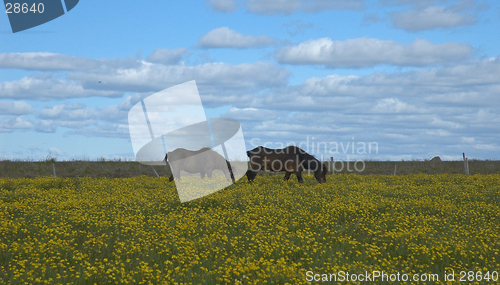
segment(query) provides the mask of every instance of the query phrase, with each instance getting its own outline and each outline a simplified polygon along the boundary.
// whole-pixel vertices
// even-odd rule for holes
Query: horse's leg
[[[223,171],[226,178],[228,182],[231,182],[231,180],[234,184],[234,176],[231,176],[230,172],[228,171],[230,170],[225,170]]]
[[[231,179],[232,183],[235,183],[235,180],[234,175],[232,171],[233,170],[229,170],[229,175],[230,177],[229,178]]]
[[[251,182],[251,178],[252,172],[250,169],[246,171],[245,175],[247,176],[248,182]]]
[[[286,172],[286,173],[284,177],[284,180],[287,181],[289,180],[290,176],[292,173],[287,171]]]
[[[174,177],[172,173],[169,178],[169,182],[172,182],[174,179]]]
[[[303,183],[303,179],[301,173],[301,171],[297,171],[296,174],[297,178],[299,183]]]
[[[212,179],[212,170],[208,170],[207,173],[208,178],[211,179]]]
[[[255,156],[251,157],[250,158],[250,168],[246,173],[249,183],[253,181],[262,167],[262,162],[260,158],[261,157]]]
[[[227,168],[227,172],[226,174],[226,169],[223,165],[223,170],[225,174],[228,181],[229,182],[235,183],[235,180],[232,167],[230,163],[227,161],[226,160]]]
[[[202,180],[205,176],[205,173],[203,172],[200,173],[201,178]]]
[[[231,167],[229,163],[227,163],[227,164],[220,167],[221,168],[216,168],[222,171],[228,182],[235,182],[233,174],[231,170]]]
[[[248,171],[247,169],[246,175],[249,183],[253,182],[253,181],[257,175],[257,172],[254,171],[250,169]]]
[[[172,174],[173,179],[175,179],[179,181],[181,180],[180,173],[180,169],[176,169]]]

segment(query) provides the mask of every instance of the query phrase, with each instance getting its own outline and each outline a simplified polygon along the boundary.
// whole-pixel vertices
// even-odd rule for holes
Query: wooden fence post
[[[469,169],[468,158],[466,158],[466,174],[469,175]]]
[[[330,160],[331,173],[334,174],[335,174],[334,164],[333,159],[333,157],[331,157]]]
[[[397,165],[395,163],[394,174],[395,175],[396,175]]]
[[[464,167],[464,172],[467,176],[469,174],[468,163],[468,161],[466,157],[465,158],[465,153],[463,153]]]
[[[55,179],[56,177],[55,164],[54,163],[52,164],[53,168],[53,175]]]

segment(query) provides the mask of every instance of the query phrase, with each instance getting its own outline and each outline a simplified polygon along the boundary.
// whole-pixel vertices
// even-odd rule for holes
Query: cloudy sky
[[[208,117],[231,117],[241,123],[248,149],[265,144],[272,148],[291,143],[300,144],[314,155],[342,159],[402,160],[431,158],[436,155],[449,160],[461,158],[463,151],[469,158],[500,159],[500,7],[499,1],[405,0],[274,0],[142,1],[82,1],[70,12],[46,24],[13,34],[6,13],[0,15],[0,159],[44,159],[49,155],[59,159],[134,158],[127,121],[128,110],[143,98],[169,87],[195,79]]]

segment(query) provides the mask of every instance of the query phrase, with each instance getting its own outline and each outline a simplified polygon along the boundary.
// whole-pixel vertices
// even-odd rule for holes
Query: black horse
[[[260,170],[265,166],[268,170],[275,171],[285,171],[286,173],[284,179],[288,180],[291,174],[295,172],[299,183],[303,182],[301,172],[305,169],[313,170],[315,177],[319,183],[325,183],[326,181],[327,168],[318,160],[303,150],[295,146],[289,146],[283,149],[271,149],[260,146],[246,152],[250,160],[250,168],[246,173],[249,182],[252,182],[255,178],[259,170]]]
[[[210,180],[212,176],[212,172],[216,169],[222,170],[224,174],[229,182],[235,182],[234,176],[229,162],[219,154],[210,148],[203,148],[197,151],[192,151],[182,148],[178,148],[173,151],[166,154],[165,161],[168,159],[172,172],[169,181],[176,179],[180,179],[180,171],[182,170],[191,173],[200,173],[202,179],[206,174]]]

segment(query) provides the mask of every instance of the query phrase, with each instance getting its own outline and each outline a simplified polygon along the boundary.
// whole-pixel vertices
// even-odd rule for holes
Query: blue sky
[[[69,13],[40,26],[13,34],[5,12],[0,18],[0,159],[45,159],[49,154],[59,159],[134,158],[127,122],[128,110],[141,99],[163,89],[195,79],[207,114],[212,117],[226,117],[236,119],[241,123],[248,150],[259,144],[275,147],[292,143],[310,147],[309,151],[318,157],[383,160],[424,159],[439,155],[444,159],[460,159],[463,151],[471,158],[500,160],[500,40],[497,34],[500,29],[500,4],[496,1],[406,0],[281,0],[137,1],[119,2],[83,0]],[[362,144],[376,142],[378,150],[361,149]]]

